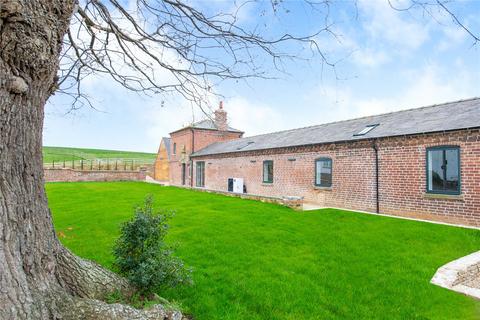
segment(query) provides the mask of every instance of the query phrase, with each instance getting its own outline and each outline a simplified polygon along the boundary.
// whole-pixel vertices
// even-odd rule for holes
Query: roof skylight
[[[380,124],[374,124],[372,125],[368,125],[363,129],[359,132],[354,134],[354,136],[361,136],[365,135],[371,131],[372,130]]]
[[[253,141],[250,141],[248,142],[244,145],[237,147],[237,150],[240,150],[254,143]]]

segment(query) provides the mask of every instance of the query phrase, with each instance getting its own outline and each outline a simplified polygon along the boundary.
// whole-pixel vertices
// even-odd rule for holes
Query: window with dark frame
[[[263,183],[273,183],[273,161],[271,160],[267,160],[263,162]]]
[[[203,161],[197,161],[196,164],[196,187],[204,187],[205,185],[205,162]]]
[[[427,148],[427,193],[448,194],[461,194],[460,179],[460,148],[457,146],[441,146],[435,147]]]
[[[173,154],[176,154],[176,143],[174,143],[173,146]]]
[[[316,160],[315,165],[315,186],[322,187],[331,187],[332,185],[332,159],[328,158],[320,158]]]

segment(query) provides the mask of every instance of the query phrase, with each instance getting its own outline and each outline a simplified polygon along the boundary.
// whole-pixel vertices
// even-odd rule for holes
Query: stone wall
[[[476,129],[432,134],[426,134],[378,139],[377,143],[379,156],[379,203],[380,213],[466,225],[480,226],[480,131]],[[312,202],[325,207],[333,207],[376,212],[376,182],[374,141],[365,140],[356,142],[334,143],[311,146],[254,151],[198,157],[194,157],[194,161],[205,161],[205,188],[214,190],[227,191],[227,178],[243,178],[248,193],[272,197],[296,196],[304,198],[306,202]],[[461,179],[461,194],[457,196],[426,194],[426,148],[441,145],[456,146],[460,147]],[[332,158],[333,172],[333,182],[331,188],[319,188],[314,186],[315,168],[315,160],[322,157]],[[262,183],[263,161],[273,159],[273,183]]]
[[[480,251],[479,251],[453,261],[439,268],[432,279],[431,283],[475,298],[480,299]]]
[[[139,181],[144,181],[146,177],[146,170],[142,169],[138,171],[114,171],[106,170],[98,171],[66,169],[58,169],[44,168],[44,174],[45,182],[68,182],[91,181],[132,181],[130,180]]]
[[[304,201],[302,197],[272,197],[252,194],[246,193],[235,193],[226,191],[216,190],[201,188],[185,186],[181,186],[181,187],[192,190],[203,192],[214,193],[234,197],[238,197],[244,199],[255,200],[268,203],[275,203],[283,205],[291,208],[295,210],[302,210]]]

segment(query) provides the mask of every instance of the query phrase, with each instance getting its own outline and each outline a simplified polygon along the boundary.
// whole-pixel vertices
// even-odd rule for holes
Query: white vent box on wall
[[[242,178],[229,178],[228,181],[228,191],[230,192],[239,193],[243,193],[244,189],[244,179]]]

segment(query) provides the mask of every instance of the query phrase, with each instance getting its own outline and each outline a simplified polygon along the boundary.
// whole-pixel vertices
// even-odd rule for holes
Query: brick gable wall
[[[186,128],[186,129],[175,132],[171,134],[171,146],[170,177],[170,182],[175,185],[181,185],[182,181],[182,163],[185,163],[186,171],[185,185],[191,185],[191,180],[190,173],[191,171],[189,157],[192,152],[192,143],[194,151],[199,150],[213,143],[241,138],[242,133],[236,132],[201,129],[196,129]],[[173,154],[173,148],[175,142],[176,144],[176,154]],[[182,159],[182,150],[185,149],[185,155]]]
[[[480,130],[463,130],[454,132],[387,138],[377,140],[379,152],[380,209],[381,213],[480,226]],[[343,143],[239,153],[213,156],[195,157],[194,161],[205,161],[205,187],[214,190],[227,191],[227,178],[232,177],[244,178],[248,193],[275,197],[290,196],[303,196],[307,202],[314,202],[327,207],[335,207],[374,212],[376,207],[375,154],[372,140]],[[430,196],[426,194],[426,147],[440,145],[455,145],[460,147],[462,195],[456,197]],[[318,188],[314,186],[314,177],[315,159],[329,156],[333,161],[333,182],[331,188]],[[263,160],[274,160],[274,181],[271,185],[262,183]]]
[[[156,159],[154,165],[154,179],[160,181],[168,181],[169,179],[169,161],[167,152],[165,144],[162,141],[158,151]]]

